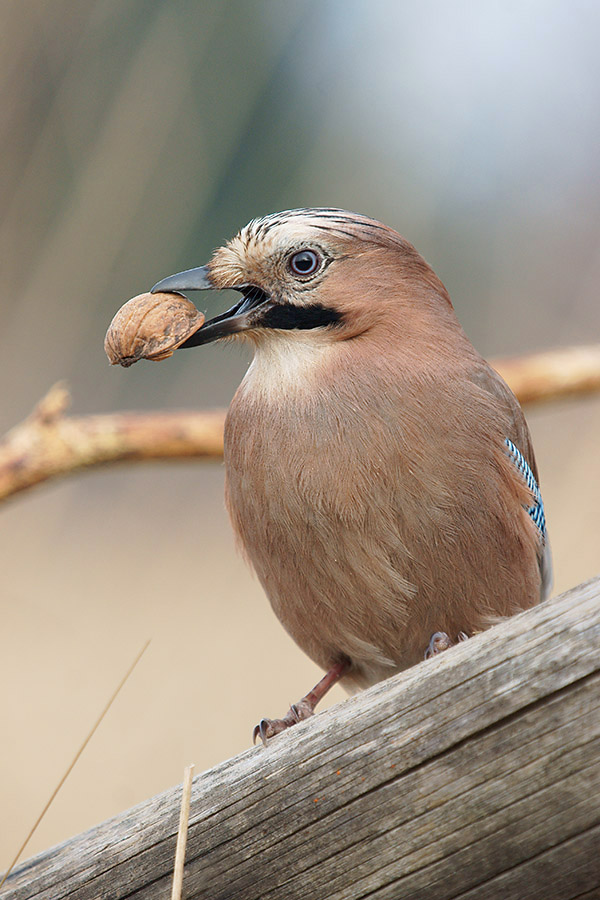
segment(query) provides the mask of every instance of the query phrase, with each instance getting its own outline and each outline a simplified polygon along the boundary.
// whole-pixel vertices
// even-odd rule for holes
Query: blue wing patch
[[[508,449],[508,455],[521,474],[532,494],[534,502],[531,506],[525,507],[529,515],[535,524],[543,538],[546,539],[546,528],[544,507],[540,490],[530,467],[522,454],[513,442],[506,438],[505,443]]]

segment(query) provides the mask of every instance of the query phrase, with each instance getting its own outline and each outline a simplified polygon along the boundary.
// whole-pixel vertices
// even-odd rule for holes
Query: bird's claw
[[[449,638],[445,631],[436,631],[432,635],[424,655],[424,659],[431,659],[449,648],[462,641],[467,641],[470,636],[463,631],[459,631],[454,642]]]
[[[457,642],[461,642],[467,640],[469,635],[462,631],[458,633],[456,642],[451,640],[447,633],[443,632],[435,632],[432,636],[424,654],[424,659],[429,659],[453,646]]]
[[[425,660],[429,659],[452,646],[452,642],[446,632],[435,632],[432,636],[424,654]]]
[[[284,717],[280,719],[275,719],[263,718],[255,727],[253,731],[253,744],[259,735],[263,744],[266,747],[268,739],[286,730],[296,724],[314,715],[314,707],[304,699],[295,704],[292,704]]]

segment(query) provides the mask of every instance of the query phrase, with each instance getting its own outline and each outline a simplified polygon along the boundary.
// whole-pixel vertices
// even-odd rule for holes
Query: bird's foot
[[[268,739],[299,723],[314,715],[314,706],[304,698],[295,704],[292,704],[284,717],[279,719],[275,719],[263,718],[255,727],[253,731],[253,744],[259,735],[264,746],[266,746]]]
[[[292,705],[284,717],[280,719],[263,718],[253,730],[253,744],[259,735],[265,747],[268,739],[314,715],[314,711],[317,704],[334,684],[347,672],[350,667],[349,661],[345,659],[332,666],[314,688],[297,703]]]
[[[432,636],[423,657],[427,660],[448,649],[456,643],[467,640],[468,636],[464,631],[459,632],[455,641],[452,641],[446,632],[435,632]]]

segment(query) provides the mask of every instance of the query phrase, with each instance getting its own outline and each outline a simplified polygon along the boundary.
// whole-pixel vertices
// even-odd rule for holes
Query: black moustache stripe
[[[277,303],[265,311],[256,324],[261,327],[290,330],[297,329],[311,329],[319,327],[338,325],[343,319],[342,313],[319,304],[314,304],[306,306],[298,306],[291,304]]]

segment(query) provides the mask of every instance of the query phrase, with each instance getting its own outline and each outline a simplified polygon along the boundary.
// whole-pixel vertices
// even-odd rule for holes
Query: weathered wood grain
[[[514,618],[351,699],[274,739],[267,749],[255,748],[194,779],[183,896],[187,898],[341,900],[410,898],[480,900],[501,898],[559,900],[600,897],[600,578]],[[26,863],[6,882],[6,896],[19,900],[155,898],[168,896],[175,847],[180,789],[176,787]]]

